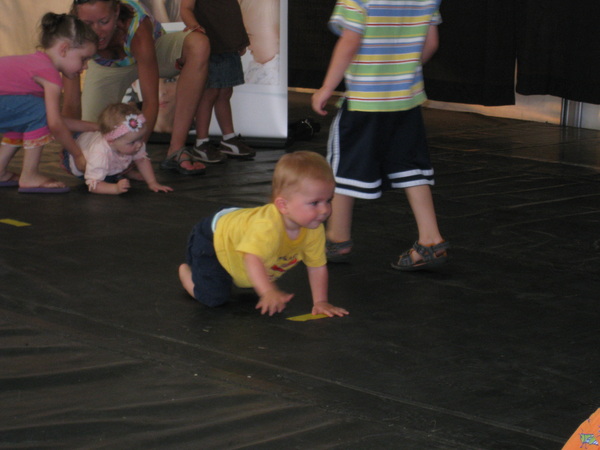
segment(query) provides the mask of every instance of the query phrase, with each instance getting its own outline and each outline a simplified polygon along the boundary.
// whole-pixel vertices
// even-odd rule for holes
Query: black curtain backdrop
[[[545,94],[588,103],[600,104],[600,0],[579,0],[574,2],[562,0],[520,0],[517,33],[518,42],[517,49],[518,66],[516,91],[523,95]]]
[[[432,59],[424,66],[425,86],[429,98],[434,100],[492,106],[515,104],[514,88],[515,62],[516,55],[515,44],[515,0],[444,0],[441,5],[442,23],[439,27],[440,47]]]
[[[320,88],[337,38],[329,29],[327,25],[335,4],[336,0],[289,0],[288,7],[289,12],[288,33],[289,46],[288,53],[289,66],[288,73],[288,85],[291,87]]]
[[[443,0],[441,5],[440,48],[424,69],[426,90],[429,98],[434,100],[490,106],[510,105],[515,103],[515,80],[517,93],[527,95],[551,95],[577,101],[600,104],[600,85],[598,81],[600,70],[600,0],[582,0],[575,2],[560,0]],[[317,88],[321,86],[336,39],[326,26],[336,0],[289,0],[289,87]]]

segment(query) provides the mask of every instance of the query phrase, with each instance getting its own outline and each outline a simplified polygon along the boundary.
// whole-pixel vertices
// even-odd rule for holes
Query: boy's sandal
[[[351,249],[353,246],[353,241],[349,240],[341,242],[333,242],[329,240],[326,240],[326,253],[327,261],[335,263],[343,262],[347,262],[350,258],[350,252],[343,253],[342,250]]]
[[[391,264],[394,269],[405,271],[411,271],[431,269],[441,265],[447,262],[449,258],[446,250],[450,248],[450,244],[445,241],[435,245],[429,246],[423,246],[416,241],[412,248],[400,255],[397,263],[393,263]],[[422,259],[414,262],[411,255],[414,252],[418,253]]]
[[[160,164],[161,169],[166,170],[172,170],[177,172],[183,175],[200,175],[205,173],[205,166],[200,169],[187,169],[181,166],[182,162],[189,161],[190,163],[194,163],[194,160],[188,149],[186,147],[182,147],[182,148],[172,154],[167,156]]]

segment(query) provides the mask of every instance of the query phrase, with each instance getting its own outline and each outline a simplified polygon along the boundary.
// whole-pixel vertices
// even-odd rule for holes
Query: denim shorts
[[[210,56],[208,74],[207,88],[213,88],[217,89],[222,88],[233,87],[239,85],[244,84],[244,76],[241,58],[237,52],[230,52],[229,53],[215,54]]]
[[[37,147],[38,143],[42,145],[52,140],[51,134],[47,124],[46,110],[44,98],[31,95],[2,95],[0,98],[0,133],[4,133],[5,142],[11,141],[18,145],[24,145],[25,148]]]
[[[213,307],[219,306],[229,301],[231,296],[231,291],[233,284],[232,278],[219,262],[214,249],[212,225],[213,215],[202,220],[195,225],[188,239],[186,262],[191,268],[195,299],[206,306]]]

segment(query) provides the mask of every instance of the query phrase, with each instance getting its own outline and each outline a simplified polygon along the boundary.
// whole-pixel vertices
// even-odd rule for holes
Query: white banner
[[[288,0],[239,0],[245,26],[250,39],[250,45],[242,59],[244,71],[245,85],[235,86],[231,102],[233,114],[233,121],[236,132],[251,140],[258,141],[271,139],[285,141],[288,131],[287,66],[288,31],[287,26]],[[160,85],[161,92],[159,100],[162,104],[155,131],[160,132],[169,132],[172,118],[165,108],[174,106],[167,100],[170,95],[174,95],[175,81],[162,79]],[[158,19],[167,17],[171,20],[178,20],[177,9],[173,4],[178,0],[142,0]],[[181,22],[162,23],[167,32],[182,30],[185,25]],[[211,136],[220,136],[221,132],[213,113],[209,132]]]

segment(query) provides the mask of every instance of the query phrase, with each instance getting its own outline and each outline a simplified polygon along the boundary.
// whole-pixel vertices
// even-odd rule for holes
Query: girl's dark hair
[[[90,0],[86,1],[79,1],[81,2],[74,1],[71,7],[70,13],[77,16],[77,7],[78,5],[87,3],[92,4],[96,3],[99,1],[107,2],[111,3],[112,10],[116,10],[119,5],[122,5],[119,11],[119,15],[118,20],[124,22],[132,18],[134,15],[133,11],[129,8],[125,7],[121,4],[120,0]]]
[[[73,15],[65,14],[57,14],[50,12],[44,15],[41,20],[40,45],[43,49],[47,49],[54,45],[57,40],[64,39],[69,40],[73,47],[82,47],[86,42],[90,42],[97,46],[98,44],[98,37],[90,27]]]

